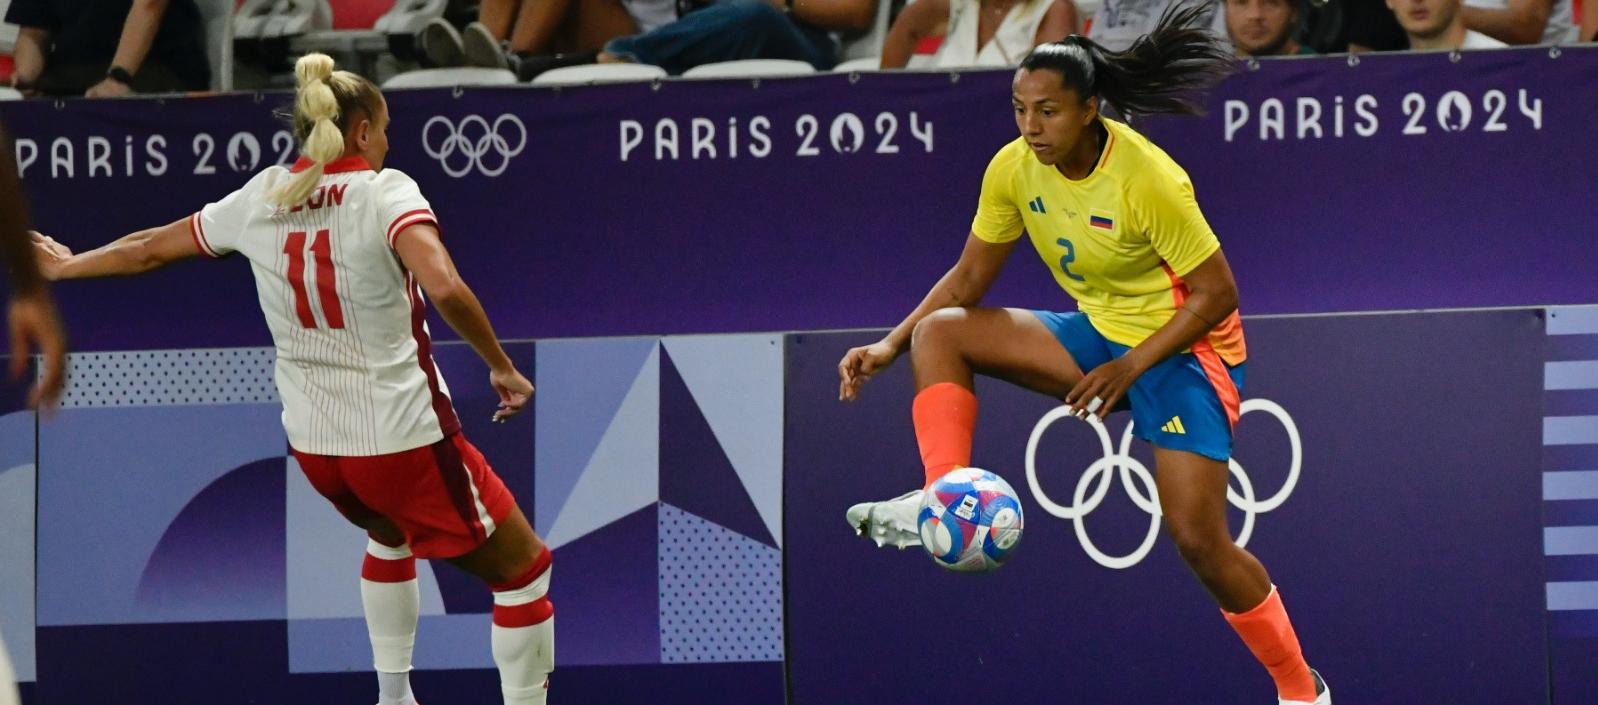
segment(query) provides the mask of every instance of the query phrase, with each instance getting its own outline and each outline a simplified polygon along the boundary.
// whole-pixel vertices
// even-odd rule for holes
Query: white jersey
[[[405,451],[434,443],[460,429],[446,386],[433,361],[422,290],[393,251],[394,239],[406,226],[437,221],[414,181],[399,170],[374,171],[358,156],[329,163],[319,183],[303,206],[283,212],[269,202],[270,191],[290,177],[292,170],[276,165],[259,173],[241,188],[190,217],[191,232],[202,251],[216,258],[238,251],[251,262],[261,306],[276,346],[275,380],[284,406],[283,422],[290,446],[303,453],[342,456],[369,456]]]

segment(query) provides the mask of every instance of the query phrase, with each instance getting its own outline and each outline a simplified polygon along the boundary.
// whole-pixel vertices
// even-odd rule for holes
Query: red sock
[[[978,403],[972,391],[958,384],[945,382],[932,385],[919,392],[913,403],[913,421],[925,471],[925,487],[956,468],[968,466],[971,458],[972,438],[977,417]]]
[[[1271,592],[1262,604],[1244,613],[1234,614],[1223,611],[1224,616],[1256,657],[1266,668],[1275,681],[1280,699],[1313,702],[1316,697],[1316,688],[1308,666],[1302,655],[1300,646],[1278,591],[1273,585]]]

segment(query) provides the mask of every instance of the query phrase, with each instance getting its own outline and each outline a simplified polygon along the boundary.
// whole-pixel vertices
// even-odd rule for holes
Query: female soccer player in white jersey
[[[553,609],[547,597],[551,556],[482,455],[464,437],[445,384],[432,360],[423,293],[486,362],[500,402],[495,421],[515,415],[528,401],[534,388],[506,356],[473,292],[456,271],[440,235],[433,212],[410,176],[384,166],[389,118],[386,102],[374,84],[352,73],[334,70],[330,57],[314,53],[297,61],[298,90],[292,122],[303,153],[293,168],[269,167],[225,198],[169,225],[134,233],[93,251],[74,255],[48,237],[35,236],[46,275],[58,279],[134,274],[192,256],[222,257],[237,251],[249,260],[276,350],[275,378],[284,407],[283,422],[292,452],[312,485],[371,537],[362,570],[362,594],[383,705],[414,704],[408,677],[419,609],[415,558],[443,558],[484,580],[494,592],[492,646],[506,705],[544,704],[553,663]]]
[[[1246,350],[1237,311],[1238,292],[1219,243],[1199,210],[1187,174],[1162,150],[1124,124],[1100,115],[1101,100],[1131,114],[1197,112],[1191,96],[1231,69],[1232,58],[1199,23],[1208,8],[1205,2],[1173,3],[1154,31],[1124,52],[1110,52],[1080,35],[1038,47],[1023,60],[1013,82],[1012,107],[1021,136],[1000,150],[987,169],[974,223],[961,258],[901,324],[879,343],[850,350],[840,363],[840,398],[852,400],[866,379],[909,350],[918,391],[912,413],[928,484],[969,461],[978,402],[972,391],[973,373],[987,374],[1064,400],[1081,414],[1106,415],[1128,398],[1137,435],[1155,445],[1159,503],[1178,551],[1275,682],[1282,705],[1330,705],[1330,691],[1306,663],[1280,597],[1258,559],[1232,543],[1226,520],[1227,464],[1238,414]],[[978,307],[1024,230],[1061,287],[1078,302],[1080,313]],[[894,500],[858,504],[846,513],[850,524],[880,544],[920,545],[915,521],[923,492],[917,490]]]

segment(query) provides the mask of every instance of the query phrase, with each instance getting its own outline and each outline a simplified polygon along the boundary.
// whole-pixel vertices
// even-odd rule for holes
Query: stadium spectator
[[[702,64],[741,59],[768,58],[806,61],[821,71],[832,68],[837,60],[838,43],[834,32],[867,30],[875,19],[876,0],[720,0],[688,11],[681,19],[649,32],[611,40],[596,59],[603,63],[634,62],[660,66],[675,75]]]
[[[1224,19],[1230,41],[1238,57],[1251,57],[1308,54],[1316,54],[1315,50],[1298,42],[1294,36],[1299,27],[1299,0],[1225,0]]]
[[[442,17],[432,20],[422,30],[419,40],[424,53],[435,67],[466,65],[518,69],[524,60],[539,56],[544,64],[554,56],[584,55],[589,63],[608,40],[651,30],[678,19],[674,0],[483,0],[478,10],[478,19],[459,31]]]
[[[1076,9],[1070,0],[918,0],[906,7],[894,21],[885,40],[881,68],[902,68],[906,66],[918,43],[925,37],[936,34],[939,27],[946,27],[943,40],[932,62],[939,67],[988,66],[1015,66],[1032,47],[1048,41],[1057,41],[1074,32],[1078,24]]]
[[[1461,0],[1386,0],[1389,7],[1408,36],[1410,48],[1417,50],[1460,50],[1507,47],[1505,42],[1466,28],[1463,15],[1463,6]]]
[[[206,90],[210,82],[210,70],[199,12],[193,0],[12,0],[4,21],[20,26],[14,52],[16,66],[11,85],[26,95],[116,97],[130,94]]]
[[[1175,0],[1102,0],[1094,16],[1087,36],[1100,45],[1113,51],[1124,51],[1138,38],[1148,34],[1152,31],[1165,11]],[[1224,37],[1226,31],[1219,12],[1212,11],[1204,21],[1219,36]]]
[[[1466,0],[1462,15],[1466,28],[1489,36],[1511,45],[1566,44],[1576,41],[1577,33],[1571,0]]]
[[[1582,11],[1580,33],[1581,41],[1592,42],[1598,39],[1598,0],[1586,0],[1582,5]]]
[[[1342,37],[1346,44],[1346,50],[1354,53],[1376,51],[1394,51],[1408,48],[1407,34],[1397,20],[1394,13],[1386,4],[1385,0],[1342,0]]]

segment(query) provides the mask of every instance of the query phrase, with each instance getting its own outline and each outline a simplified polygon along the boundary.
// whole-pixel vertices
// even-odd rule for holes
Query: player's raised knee
[[[968,319],[968,313],[964,308],[950,307],[937,310],[928,315],[916,324],[912,334],[912,350],[929,346],[937,346],[952,343],[955,337]]]

